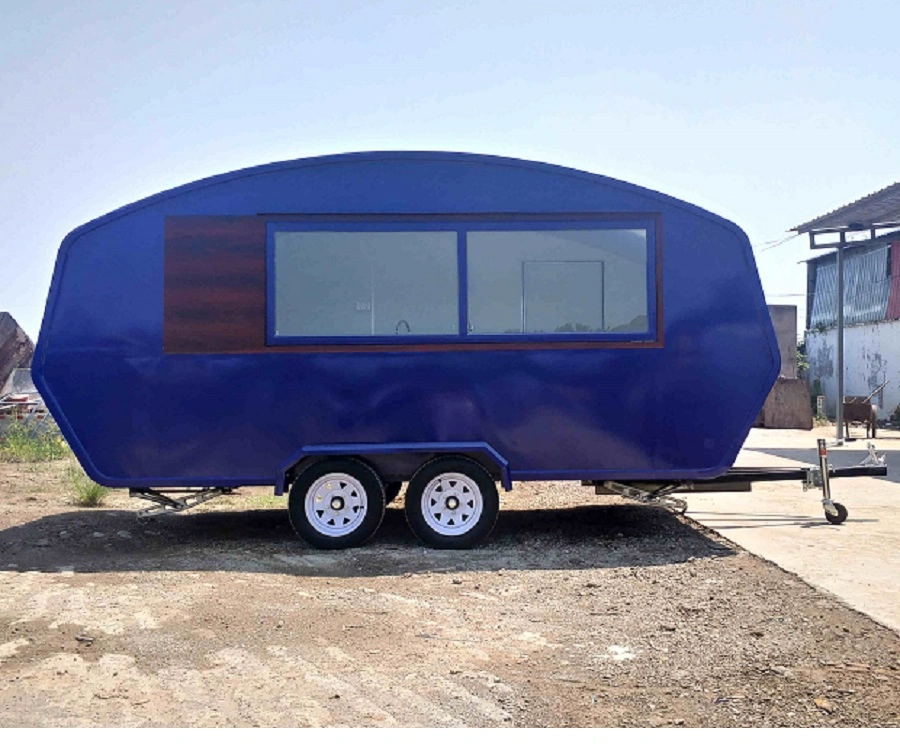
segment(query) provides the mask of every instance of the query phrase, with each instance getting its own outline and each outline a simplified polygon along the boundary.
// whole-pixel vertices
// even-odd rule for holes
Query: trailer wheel
[[[486,469],[473,460],[460,456],[437,457],[422,466],[410,480],[406,491],[405,510],[408,524],[417,537],[432,548],[450,549],[471,548],[487,537],[495,525],[499,512],[499,497],[494,481]]]
[[[382,521],[384,513],[384,487],[377,473],[365,463],[353,458],[331,458],[314,464],[300,473],[291,488],[288,505],[289,519],[296,533],[307,542],[320,549],[344,549],[362,544],[374,535]]]
[[[385,499],[385,506],[389,505],[394,500],[398,497],[402,487],[402,482],[389,482],[384,485]]]
[[[837,515],[832,515],[826,512],[825,513],[825,517],[828,522],[832,524],[839,525],[843,523],[848,517],[848,512],[845,506],[839,503],[834,503],[834,506],[837,511]]]

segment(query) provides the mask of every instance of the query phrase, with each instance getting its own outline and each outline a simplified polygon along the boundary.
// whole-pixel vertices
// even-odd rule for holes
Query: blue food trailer
[[[463,153],[394,152],[347,154],[274,163],[200,180],[128,205],[72,231],[60,247],[33,366],[34,381],[88,476],[105,486],[125,487],[168,510],[180,510],[238,486],[272,486],[276,495],[287,493],[290,518],[299,535],[320,548],[344,548],[364,542],[376,532],[388,503],[406,481],[405,510],[411,529],[427,544],[447,548],[471,547],[491,532],[499,510],[496,481],[579,480],[622,493],[664,494],[661,488],[718,479],[728,472],[779,371],[779,354],[747,236],[735,224],[685,202],[614,179],[542,163]]]

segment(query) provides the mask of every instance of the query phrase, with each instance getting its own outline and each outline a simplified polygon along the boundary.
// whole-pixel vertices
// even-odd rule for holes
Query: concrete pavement
[[[751,493],[688,494],[688,516],[758,556],[763,557],[818,588],[828,592],[878,622],[900,632],[900,432],[883,431],[874,442],[878,452],[886,454],[889,474],[887,478],[851,478],[832,481],[832,498],[848,507],[849,517],[840,527],[826,522],[822,508],[820,490],[803,491],[800,481],[755,484]],[[865,457],[867,440],[863,438],[840,447],[831,447],[836,435],[833,426],[809,431],[752,429],[735,465],[741,466],[787,466],[817,464],[816,441],[821,436],[829,440],[829,462],[836,466],[856,465]]]

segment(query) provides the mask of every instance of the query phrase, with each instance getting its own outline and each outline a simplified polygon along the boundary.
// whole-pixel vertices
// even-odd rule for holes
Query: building
[[[900,182],[794,229],[800,233],[809,233],[811,249],[834,248],[829,252],[808,261],[807,289],[806,356],[809,364],[808,379],[814,394],[820,387],[829,416],[836,415],[840,392],[844,397],[873,395],[871,403],[877,407],[879,420],[886,420],[900,407],[900,230]],[[838,307],[838,287],[843,289],[843,308]],[[843,383],[839,377],[841,357],[843,361]]]

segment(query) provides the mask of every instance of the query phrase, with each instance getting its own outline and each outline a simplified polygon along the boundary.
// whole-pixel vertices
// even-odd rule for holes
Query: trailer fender
[[[352,444],[308,445],[301,448],[281,463],[275,477],[275,495],[283,495],[288,488],[290,472],[302,460],[314,457],[359,456],[405,452],[416,452],[440,454],[447,454],[467,452],[477,452],[485,456],[499,471],[501,484],[506,491],[511,491],[512,485],[508,461],[487,442],[441,442],[439,443],[376,443]]]

